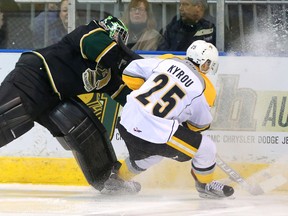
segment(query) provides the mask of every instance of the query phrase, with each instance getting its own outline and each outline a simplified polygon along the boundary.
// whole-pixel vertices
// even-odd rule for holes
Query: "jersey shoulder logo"
[[[108,69],[101,66],[98,66],[96,70],[91,70],[93,69],[87,68],[84,73],[83,71],[82,78],[84,85],[84,87],[87,92],[91,92],[93,90],[98,90],[102,88],[108,84],[111,78],[111,70],[110,68]]]

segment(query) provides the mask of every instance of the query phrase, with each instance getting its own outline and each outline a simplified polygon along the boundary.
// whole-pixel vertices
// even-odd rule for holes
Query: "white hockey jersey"
[[[210,107],[205,97],[204,92],[206,86],[205,81],[201,75],[190,61],[174,57],[166,59],[154,58],[136,60],[130,63],[123,72],[123,81],[131,79],[142,84],[140,88],[132,92],[127,97],[127,102],[122,111],[120,123],[125,127],[127,131],[140,138],[155,143],[165,143],[173,136],[179,125],[185,122],[197,128],[204,128],[211,124],[212,118],[210,111]],[[129,82],[134,84],[133,88],[137,88],[134,82]]]

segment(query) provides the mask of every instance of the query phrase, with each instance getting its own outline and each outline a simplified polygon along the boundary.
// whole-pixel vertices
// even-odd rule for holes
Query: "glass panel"
[[[263,1],[253,0],[249,1],[233,0],[225,1],[225,9],[217,7],[221,1],[209,0],[204,18],[214,24],[218,30],[217,35],[218,40],[217,45],[218,49],[228,52],[234,52],[253,53],[259,55],[270,55],[287,54],[288,47],[287,24],[288,10],[287,8],[288,0],[276,1]],[[61,39],[67,33],[68,11],[67,0],[25,0],[0,0],[0,49],[32,49],[44,47],[54,43]],[[131,0],[70,0],[75,2],[76,7],[75,17],[75,26],[82,24],[86,24],[93,19],[103,19],[109,15],[113,15],[124,20],[129,27],[131,48],[135,50],[155,50],[159,49],[158,45],[144,46],[138,45],[134,46],[141,36],[139,31],[143,30],[143,25],[130,25],[126,15],[131,15],[129,9],[129,4]],[[148,16],[147,20],[151,20],[151,11],[155,19],[155,25],[151,25],[156,31],[164,34],[167,26],[173,19],[180,19],[180,14],[184,13],[185,2],[202,2],[198,0],[178,0],[174,1],[170,0],[149,0],[149,11],[141,14]],[[186,51],[186,46],[176,46],[181,37],[181,34],[185,34],[184,39],[189,41],[189,38],[193,37],[193,33],[180,33],[184,30],[179,26],[179,31],[172,36],[172,44],[175,50],[171,49],[167,51]],[[194,34],[202,34],[200,31],[196,30]],[[222,13],[224,13],[224,22],[222,19]],[[173,34],[173,31],[169,30],[168,33]],[[221,32],[224,24],[224,33]],[[139,9],[134,12],[138,13]]]

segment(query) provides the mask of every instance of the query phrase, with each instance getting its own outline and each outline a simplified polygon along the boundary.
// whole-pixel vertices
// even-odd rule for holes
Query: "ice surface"
[[[97,215],[106,216],[187,216],[191,215],[196,216],[261,216],[269,215],[278,216],[288,216],[288,193],[280,192],[275,192],[257,196],[250,195],[244,191],[236,190],[235,199],[215,200],[206,200],[199,198],[197,193],[194,189],[188,190],[158,190],[144,189],[140,194],[131,196],[112,196],[102,195],[91,187],[81,186],[22,185],[16,184],[0,184],[0,216],[10,216],[14,215],[29,216],[59,216],[63,215],[76,216],[93,216]]]

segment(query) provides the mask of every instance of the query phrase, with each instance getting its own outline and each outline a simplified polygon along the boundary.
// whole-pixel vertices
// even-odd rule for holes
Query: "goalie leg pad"
[[[105,128],[90,109],[81,102],[75,99],[74,99],[63,102],[59,105],[50,113],[49,117],[59,128],[64,135],[62,139],[57,138],[63,146],[63,141],[66,150],[68,146],[72,151],[74,156],[83,172],[88,183],[98,190],[102,189],[104,183],[108,178],[111,173],[112,168],[118,163],[113,147],[109,139]]]
[[[10,101],[0,106],[0,147],[1,147],[7,144],[15,139],[19,137],[28,131],[34,126],[34,122],[30,116],[26,111],[23,105],[20,97],[16,97]]]

